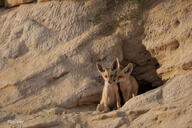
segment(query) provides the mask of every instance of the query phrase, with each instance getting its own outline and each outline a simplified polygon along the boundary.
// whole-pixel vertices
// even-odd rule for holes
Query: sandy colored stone
[[[108,113],[100,114],[92,116],[91,120],[90,121],[90,125],[93,124],[93,127],[105,127],[109,128],[117,125],[115,125],[115,124],[111,126],[107,126],[109,122],[110,123],[115,123],[120,117],[122,122],[120,126],[126,125],[131,128],[148,127],[152,128],[163,127],[172,128],[173,126],[176,127],[186,128],[187,127],[191,127],[192,122],[192,118],[191,113],[192,115],[191,107],[192,103],[191,96],[192,89],[190,88],[192,87],[191,80],[192,76],[192,72],[188,72],[180,75],[170,80],[163,86],[154,90],[138,96],[131,99],[119,110]]]
[[[3,1],[5,2],[5,7],[11,7],[16,6],[21,4],[33,2],[35,0],[7,0]]]
[[[10,9],[0,9],[0,100],[0,127],[24,127],[32,128],[43,127],[58,128],[62,127],[83,128],[113,128],[117,127],[128,128],[140,128],[144,127],[149,128],[190,128],[192,125],[192,95],[191,46],[191,7],[192,3],[184,0],[172,1],[155,1],[157,0],[144,1],[144,4],[131,1],[110,1],[97,0],[93,1],[85,1],[71,2],[65,1],[52,1],[35,4],[28,4]],[[159,76],[166,81],[162,86],[135,97],[126,102],[124,106],[118,110],[105,113],[101,113],[95,112],[96,106],[100,99],[103,86],[103,80],[97,70],[94,63],[99,62],[104,66],[109,66],[115,57],[118,57],[124,67],[129,62],[134,63],[134,69],[133,74],[136,78],[141,86],[160,86],[162,82]]]
[[[97,1],[92,5],[86,5],[82,6],[83,2],[73,3],[48,2],[46,3],[34,5],[26,5],[17,10],[12,10],[18,15],[12,17],[12,12],[2,16],[0,22],[3,27],[1,30],[1,44],[0,52],[2,61],[0,77],[0,90],[1,106],[7,106],[6,108],[12,112],[27,113],[33,113],[38,111],[47,106],[53,106],[57,105],[67,108],[75,107],[81,105],[97,103],[100,99],[103,81],[100,77],[95,65],[97,61],[103,62],[103,65],[107,66],[111,65],[111,62],[117,57],[121,60],[123,59],[122,46],[122,41],[119,36],[115,34],[108,36],[101,36],[100,32],[104,30],[105,23],[96,25],[89,21],[90,17],[94,17],[96,15],[106,7],[104,1]],[[49,11],[43,12],[50,6],[55,6]],[[62,5],[62,13],[57,12]],[[9,20],[14,22],[4,22],[4,20]],[[25,105],[24,109],[17,109],[23,107],[21,106]],[[42,8],[43,5],[46,8]],[[68,13],[69,10],[72,13]],[[61,20],[57,20],[58,17]],[[6,95],[10,93],[12,95]],[[13,27],[16,29],[11,29]]]
[[[188,49],[192,48],[191,43],[191,37],[192,27],[191,29],[192,24],[191,19],[192,21],[192,15],[190,15],[192,1],[184,2],[186,1],[179,0],[175,2],[172,1],[160,2],[153,9],[149,10],[146,23],[145,26],[145,32],[146,36],[142,43],[143,43],[148,51],[150,51],[151,55],[155,57],[159,63],[160,67],[157,71],[157,73],[161,76],[163,80],[167,80],[173,77],[186,71],[191,70],[191,61],[192,63],[191,57],[192,51]]]

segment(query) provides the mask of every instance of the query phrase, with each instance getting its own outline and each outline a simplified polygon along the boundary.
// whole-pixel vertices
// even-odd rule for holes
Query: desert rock
[[[174,1],[161,2],[154,8],[151,9],[148,14],[146,23],[145,28],[146,37],[143,41],[143,43],[148,51],[150,51],[151,55],[156,58],[160,65],[160,67],[157,71],[157,73],[161,76],[163,80],[167,80],[175,76],[191,69],[191,50],[187,50],[191,48],[191,37],[192,28],[190,27],[192,23],[191,21],[192,19],[192,15],[190,14],[192,2],[189,1],[187,2],[181,0],[177,0],[179,1],[173,2]]]
[[[21,4],[33,2],[35,0],[4,0],[5,6],[6,7],[11,7],[16,6]]]
[[[63,127],[82,128],[115,128],[119,127],[124,128],[139,128],[143,127],[152,128],[164,127],[169,128],[175,127],[184,128],[190,128],[192,125],[192,99],[191,95],[192,91],[191,52],[191,20],[192,2],[183,0],[165,0],[121,1],[116,0],[72,1],[65,0],[61,1],[51,1],[26,4],[8,9],[0,7],[0,116],[0,127],[21,127],[30,128],[43,127],[58,128]],[[100,99],[103,86],[103,80],[98,72],[95,63],[99,62],[105,67],[109,67],[111,63],[117,56],[123,67],[130,62],[134,64],[133,76],[136,78],[140,86],[140,95],[129,100],[122,108],[106,113],[95,112],[96,106]],[[7,0],[9,7],[32,1],[15,1]]]

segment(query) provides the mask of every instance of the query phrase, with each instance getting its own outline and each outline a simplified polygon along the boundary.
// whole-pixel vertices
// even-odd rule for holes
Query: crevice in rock
[[[180,22],[181,21],[177,20],[174,22],[174,27],[175,27],[179,26]]]
[[[63,72],[57,76],[55,76],[52,78],[47,81],[49,82],[53,82],[63,77],[69,73],[70,72]]]
[[[13,120],[15,117],[15,115],[11,113],[7,115],[2,118],[0,118],[0,124],[4,122],[7,122],[9,120]]]
[[[160,78],[156,72],[156,71],[160,66],[156,59],[154,58],[142,43],[142,42],[145,38],[145,22],[147,18],[147,13],[146,13],[149,8],[146,5],[142,4],[144,1],[140,3],[139,4],[139,5],[130,11],[129,16],[134,14],[134,17],[131,17],[126,19],[128,23],[127,25],[118,27],[120,30],[119,34],[123,41],[123,47],[124,59],[121,63],[124,67],[129,63],[133,63],[134,67],[132,75],[137,79],[139,86],[139,93],[137,94],[141,94],[156,88],[157,87],[161,86],[163,83],[162,79]],[[177,44],[173,46],[175,49],[179,47]],[[126,31],[130,32],[127,34],[121,31]],[[151,3],[157,4],[160,2],[153,2]]]
[[[148,112],[150,109],[144,109],[142,110],[134,110],[127,112],[127,117],[130,123],[131,122],[132,122],[139,117],[144,114]]]
[[[192,61],[188,61],[190,62],[187,62],[182,65],[182,69],[184,70],[188,70],[192,69]]]
[[[100,34],[107,36],[114,33],[119,35],[122,40],[123,44],[122,48],[123,48],[124,59],[121,63],[124,67],[130,62],[134,64],[135,66],[134,70],[132,75],[136,78],[140,86],[140,92],[139,94],[143,93],[161,85],[162,85],[163,81],[159,77],[155,71],[159,68],[159,64],[155,58],[153,58],[149,52],[142,43],[142,41],[145,37],[144,27],[147,16],[145,13],[149,6],[145,7],[143,3],[146,3],[143,1],[127,1],[123,0],[121,1],[113,0],[107,2],[107,9],[101,12],[97,17],[97,22],[100,23],[106,23],[106,29]],[[156,2],[152,1],[151,2],[154,6],[160,2],[160,1]],[[132,8],[127,8],[132,4]],[[174,45],[175,46],[174,48],[178,47]],[[123,7],[123,12],[122,10]]]
[[[138,95],[144,93],[153,89],[157,88],[158,87],[154,87],[151,85],[153,84],[144,80],[140,80],[139,82],[138,80],[139,88]]]
[[[176,40],[172,41],[168,46],[170,47],[170,50],[174,50],[178,49],[180,45],[178,40]]]

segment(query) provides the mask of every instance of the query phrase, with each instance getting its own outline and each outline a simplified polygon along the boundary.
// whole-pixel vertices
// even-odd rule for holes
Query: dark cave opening
[[[138,81],[139,86],[138,95],[145,93],[158,87],[160,86],[152,86],[152,83],[148,82],[144,80],[139,80],[141,81]]]

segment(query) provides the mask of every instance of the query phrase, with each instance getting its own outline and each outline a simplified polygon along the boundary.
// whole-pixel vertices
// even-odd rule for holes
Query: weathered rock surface
[[[5,6],[6,7],[11,7],[16,6],[21,4],[33,2],[35,0],[4,0]]]
[[[125,44],[121,38],[124,33],[119,33],[114,31],[113,24],[108,21],[103,21],[102,17],[97,23],[95,18],[100,17],[100,13],[107,11],[108,5],[107,1],[98,1],[76,2],[50,2],[34,5],[35,4],[22,6],[5,14],[4,12],[1,16],[0,21],[1,30],[0,28],[0,51],[1,55],[0,76],[1,79],[0,84],[0,106],[5,107],[8,111],[23,113],[33,113],[45,108],[53,106],[61,106],[67,108],[75,107],[79,105],[96,103],[99,101],[103,82],[99,75],[95,65],[96,61],[104,62],[104,66],[110,65],[113,59],[117,57],[122,61],[124,54],[122,48]],[[145,70],[141,73],[135,76],[152,83],[156,83],[154,70],[149,74],[147,70]],[[149,68],[147,69],[155,69],[154,64],[150,66],[146,65],[136,66],[135,72],[137,71],[137,67],[141,69]],[[28,103],[24,109],[17,109],[27,103]],[[142,50],[142,48],[135,54],[138,56]],[[155,77],[147,78],[153,73]],[[144,63],[147,64],[147,59],[144,57]]]
[[[163,86],[142,95],[140,95],[129,100],[121,109],[107,113],[98,113],[94,112],[95,107],[93,106],[82,107],[74,109],[69,109],[55,108],[44,110],[38,113],[26,116],[21,115],[19,116],[11,122],[9,119],[9,125],[15,126],[20,125],[13,122],[14,121],[23,122],[19,124],[25,128],[42,127],[73,127],[98,128],[96,127],[105,128],[114,128],[119,127],[124,128],[128,127],[133,128],[147,127],[152,128],[159,128],[163,127],[170,128],[174,127],[185,128],[191,128],[192,124],[192,95],[191,97],[192,89],[192,72],[188,72],[175,77],[170,80]]]
[[[112,35],[109,37],[104,37],[98,33],[103,30],[103,25],[94,25],[89,20],[90,17],[96,15],[106,7],[103,1],[98,1],[91,5],[83,5],[83,2],[75,3],[62,3],[63,7],[60,11],[60,3],[56,2],[50,3],[44,3],[46,7],[52,6],[50,12],[42,9],[42,5],[32,6],[30,10],[30,5],[14,11],[16,15],[12,15],[13,13],[1,16],[1,23],[2,27],[1,32],[1,46],[0,51],[3,62],[2,63],[0,77],[1,79],[0,84],[1,92],[0,96],[1,100],[0,103],[1,107],[6,107],[9,111],[31,113],[39,110],[43,108],[58,105],[65,107],[72,107],[84,104],[89,104],[97,102],[100,98],[101,89],[102,89],[101,83],[97,80],[99,75],[95,65],[96,61],[104,61],[109,63],[116,57],[120,58],[121,61],[123,57],[121,46],[121,39],[116,35]],[[23,110],[16,109],[28,103]],[[61,20],[57,21],[57,16]],[[55,11],[58,13],[50,13]],[[9,20],[14,22],[6,22]],[[68,13],[69,10],[72,13]],[[68,6],[71,8],[66,8]]]
[[[191,59],[192,50],[189,50],[192,46],[191,42],[192,38],[192,21],[191,23],[192,17],[191,13],[192,7],[192,1],[184,1],[180,0],[172,2],[174,1],[168,1],[156,2],[158,3],[155,8],[150,9],[147,15],[147,20],[145,26],[145,30],[146,36],[144,40],[143,39],[143,43],[148,51],[150,51],[151,55],[156,58],[160,65],[160,67],[157,71],[157,73],[161,76],[163,80],[167,80],[173,77],[186,71],[191,70],[192,66],[192,57]]]
[[[117,1],[99,0],[91,1],[87,1],[55,1],[24,5],[13,9],[0,9],[0,116],[0,127],[22,127],[26,128],[49,127],[54,128],[67,127],[78,128],[82,127],[87,128],[93,127],[108,128],[126,127],[135,128],[147,127],[152,128],[164,127],[169,128],[175,127],[184,128],[191,128],[192,124],[192,75],[190,63],[191,46],[189,42],[192,40],[190,35],[191,25],[191,20],[192,2],[180,0],[176,1],[171,0],[165,1],[158,0],[142,1],[145,3],[135,3],[135,1]],[[118,57],[124,66],[129,62],[134,63],[134,70],[133,74],[136,78],[141,86],[160,86],[162,82],[158,75],[167,81],[164,85],[160,87],[130,99],[121,109],[107,113],[99,113],[95,112],[96,103],[100,100],[103,81],[98,72],[95,65],[97,61],[101,62],[104,66],[109,66],[115,57]]]
[[[133,98],[126,103],[123,107],[123,108],[117,111],[106,114],[102,114],[102,115],[95,118],[94,116],[94,119],[96,123],[93,125],[100,125],[101,123],[104,124],[105,120],[107,123],[110,119],[112,124],[112,118],[122,118],[122,119],[124,123],[120,123],[118,124],[122,126],[125,124],[132,128],[147,127],[154,128],[161,127],[165,127],[169,128],[174,127],[187,128],[192,126],[192,101],[191,97],[192,89],[191,90],[192,85],[192,81],[191,80],[192,76],[192,72],[189,72],[182,74],[170,80],[163,86],[143,95],[138,96]],[[105,124],[101,126],[105,127]]]

